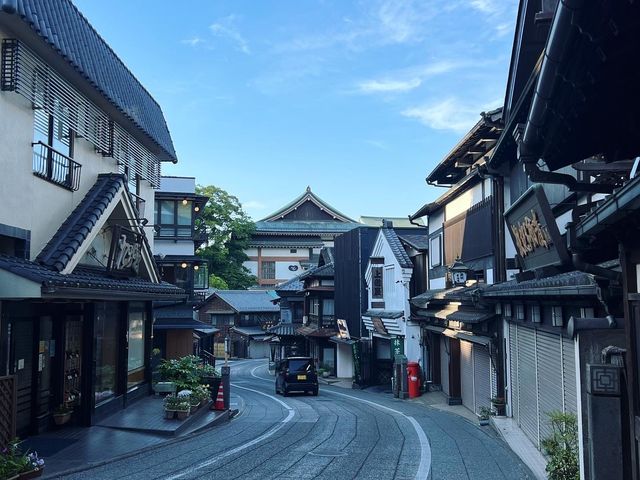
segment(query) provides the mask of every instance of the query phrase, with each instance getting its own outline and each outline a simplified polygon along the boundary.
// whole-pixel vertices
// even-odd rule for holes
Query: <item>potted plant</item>
[[[73,410],[67,403],[61,403],[58,408],[54,410],[53,419],[56,425],[60,426],[66,424],[70,420]]]
[[[22,464],[23,468],[19,476],[19,480],[27,480],[39,477],[43,474],[44,468],[45,463],[43,459],[38,456],[37,452],[34,451],[23,456]]]
[[[491,399],[492,406],[493,406],[497,416],[504,416],[505,414],[505,408],[506,404],[505,399],[504,397],[495,397]]]
[[[483,406],[479,408],[478,418],[481,426],[485,426],[489,424],[489,419],[491,414],[491,410],[488,408]]]
[[[170,394],[165,397],[164,401],[165,419],[173,419],[176,415],[177,411],[183,402],[183,399],[179,398],[174,394]]]
[[[177,417],[179,420],[183,420],[187,418],[189,416],[190,412],[190,406],[191,408],[189,401],[185,399],[183,399],[176,407],[176,411]]]

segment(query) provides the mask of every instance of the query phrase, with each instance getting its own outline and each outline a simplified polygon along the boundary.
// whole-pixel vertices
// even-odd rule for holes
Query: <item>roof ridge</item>
[[[276,220],[274,217],[283,216],[290,212],[295,207],[301,205],[306,201],[311,201],[317,205],[319,205],[336,217],[341,221],[346,223],[351,222],[357,223],[356,221],[341,212],[323,200],[311,190],[310,186],[307,186],[305,191],[303,193],[287,204],[266,217],[258,221],[266,221],[270,222]]]

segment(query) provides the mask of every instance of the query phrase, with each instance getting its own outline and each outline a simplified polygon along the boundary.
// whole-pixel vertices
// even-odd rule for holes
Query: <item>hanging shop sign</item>
[[[402,337],[392,337],[390,341],[391,351],[391,358],[393,359],[398,355],[404,355],[404,338]]]
[[[351,338],[346,320],[342,319],[337,319],[338,332],[337,336],[343,339],[349,339]]]
[[[125,277],[138,276],[140,263],[142,259],[142,254],[143,236],[140,234],[119,225],[112,226],[112,238],[107,265],[107,270],[110,274]]]
[[[373,326],[376,332],[383,335],[388,335],[388,332],[381,318],[379,317],[373,317],[371,318]]]
[[[557,266],[568,262],[568,254],[547,199],[542,185],[535,185],[530,188],[505,212],[504,216],[512,239],[525,270],[530,270],[548,266]]]

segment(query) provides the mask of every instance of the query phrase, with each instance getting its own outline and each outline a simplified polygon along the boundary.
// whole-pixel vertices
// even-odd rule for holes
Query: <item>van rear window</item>
[[[311,360],[299,360],[290,359],[288,362],[288,367],[290,372],[309,372],[313,370],[313,366]]]

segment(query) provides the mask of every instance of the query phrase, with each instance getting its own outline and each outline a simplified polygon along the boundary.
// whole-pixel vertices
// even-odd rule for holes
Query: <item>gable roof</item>
[[[163,151],[168,160],[177,161],[174,146],[160,106],[70,0],[17,0],[17,16],[60,55],[110,103],[115,107]],[[4,12],[11,13],[10,9],[4,8]]]
[[[99,174],[96,182],[81,201],[67,218],[37,257],[35,261],[61,272],[77,252],[82,244],[96,225],[109,205],[125,184],[123,174]]]
[[[424,251],[428,250],[429,246],[429,236],[427,232],[423,235],[413,234],[406,234],[398,235],[398,237],[402,243],[404,243],[420,251]]]
[[[327,264],[320,266],[315,267],[305,272],[298,277],[301,279],[305,279],[313,277],[332,278],[335,274],[334,263],[332,262]]]
[[[413,264],[410,258],[405,250],[396,233],[393,229],[387,228],[382,228],[381,233],[386,239],[391,249],[401,268],[413,268]]]
[[[258,238],[260,234],[279,235],[312,235],[317,236],[324,233],[339,234],[347,232],[359,226],[357,223],[322,221],[268,221],[259,221],[255,223],[255,236],[251,238]],[[259,240],[251,240],[252,242]]]
[[[218,290],[211,296],[217,296],[225,302],[237,312],[278,312],[281,308],[277,305],[275,305],[271,302],[276,298],[275,293],[271,290]]]
[[[278,220],[295,210],[305,203],[310,202],[333,217],[335,221],[350,223],[355,223],[355,221],[343,214],[314,194],[309,186],[308,186],[302,194],[288,204],[267,217],[263,218],[260,222],[273,222]]]
[[[300,278],[303,273],[292,278],[286,281],[276,285],[274,288],[276,292],[282,291],[283,292],[290,291],[297,292],[303,290],[303,283]]]

